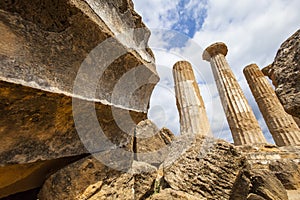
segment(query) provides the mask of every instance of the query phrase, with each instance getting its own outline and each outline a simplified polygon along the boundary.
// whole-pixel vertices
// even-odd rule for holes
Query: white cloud
[[[151,107],[149,117],[151,119],[160,127],[164,126],[170,128],[175,134],[179,134],[179,118],[175,100],[173,76],[172,75],[172,68],[175,63],[180,60],[187,60],[192,64],[196,78],[197,78],[202,96],[205,102],[207,112],[213,133],[216,137],[225,139],[232,142],[232,138],[228,126],[226,119],[224,117],[224,112],[218,97],[218,92],[213,77],[209,63],[202,60],[201,55],[203,50],[199,44],[192,39],[181,33],[175,31],[157,30],[153,30],[154,33],[149,42],[152,49],[154,51],[157,63],[157,70],[161,78],[160,82],[153,92],[150,105]],[[187,41],[182,48],[176,47],[169,49],[169,41],[175,38],[179,40]],[[174,92],[172,94],[166,90],[167,87]],[[164,114],[161,113],[163,109]]]
[[[263,119],[253,98],[249,88],[242,73],[243,68],[250,63],[257,63],[261,68],[272,62],[281,43],[299,28],[300,20],[300,16],[298,9],[300,6],[300,1],[294,0],[289,1],[283,0],[268,0],[256,1],[250,0],[236,1],[233,5],[231,0],[211,0],[208,5],[207,16],[202,29],[197,32],[193,39],[205,48],[209,45],[217,41],[222,41],[226,43],[229,50],[227,59],[248,99],[250,104],[254,111],[268,140],[272,141],[269,134]]]
[[[262,67],[268,64],[272,61],[279,46],[285,39],[299,28],[300,20],[300,16],[298,9],[300,6],[300,1],[296,0],[292,0],[288,1],[284,0],[264,0],[260,1],[246,0],[238,1],[233,4],[231,0],[211,0],[208,7],[207,16],[202,29],[195,34],[194,40],[204,47],[207,47],[208,45],[217,41],[222,41],[226,43],[229,49],[228,61],[231,63],[233,69],[240,75],[240,68],[252,62],[257,62]]]
[[[135,4],[138,11],[143,16],[147,26],[151,28],[166,29],[170,28],[179,21],[177,13],[184,12],[191,12],[185,16],[191,16],[199,18],[200,9],[207,8],[205,20],[203,26],[197,26],[198,29],[192,39],[184,40],[186,42],[180,47],[172,48],[168,48],[170,40],[166,37],[162,35],[158,37],[153,36],[150,45],[153,49],[156,57],[157,67],[162,80],[163,85],[167,85],[173,88],[171,69],[174,63],[178,60],[186,59],[192,63],[197,77],[202,95],[206,105],[207,111],[214,133],[220,137],[232,141],[224,113],[222,109],[209,63],[202,61],[202,52],[204,48],[217,41],[222,41],[226,43],[229,50],[227,59],[259,121],[263,130],[267,135],[268,141],[272,141],[253,97],[243,75],[242,71],[245,66],[251,63],[257,63],[261,68],[272,62],[281,43],[284,41],[298,29],[300,24],[300,1],[296,0],[243,0],[239,1],[225,0],[211,0],[207,1],[207,5],[203,4],[197,9],[194,8],[200,4],[198,0],[192,0],[184,6],[184,10],[178,11],[177,4],[181,1],[177,0],[145,0],[141,1],[135,0]],[[164,100],[160,102],[162,107],[173,105],[171,109],[166,109],[167,113],[173,120],[165,123],[170,129],[179,130],[174,125],[178,119],[178,115],[175,104],[175,100],[171,98],[168,99],[162,89],[158,89],[154,94],[152,98],[152,102],[159,98]],[[187,32],[186,27],[183,25],[182,33]],[[169,70],[160,70],[161,66],[169,68]],[[193,15],[189,14],[193,11]]]
[[[178,19],[176,7],[180,0],[136,0],[134,1],[135,9],[136,11],[142,15],[143,19],[143,20],[147,25],[150,28],[159,28],[170,29],[172,25],[178,21]]]

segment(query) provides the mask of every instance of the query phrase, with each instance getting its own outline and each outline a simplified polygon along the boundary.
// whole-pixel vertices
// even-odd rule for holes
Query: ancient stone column
[[[214,76],[220,96],[221,100],[232,134],[235,145],[242,145],[260,143],[266,143],[266,141],[251,108],[248,103],[243,93],[243,92],[236,79],[225,58],[228,51],[227,46],[223,43],[215,43],[206,49],[203,54],[203,59],[210,62]]]
[[[175,90],[177,107],[179,111],[180,119],[180,128],[181,134],[199,134],[205,136],[211,135],[210,127],[203,100],[200,94],[200,91],[195,78],[192,67],[190,63],[186,61],[179,61],[174,65],[173,70],[173,74],[175,85]]]
[[[295,121],[292,116],[286,113],[269,82],[267,80],[262,72],[256,64],[251,64],[246,67],[243,71],[251,90],[254,97],[265,120],[270,132],[277,146],[284,146],[295,145],[300,144],[300,131]]]

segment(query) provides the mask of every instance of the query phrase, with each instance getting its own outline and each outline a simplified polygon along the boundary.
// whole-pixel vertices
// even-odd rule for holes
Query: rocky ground
[[[40,199],[54,200],[61,199],[231,199],[238,200],[245,199],[249,200],[264,199],[273,199],[284,200],[296,198],[300,193],[300,187],[299,148],[294,147],[284,148],[279,148],[272,145],[262,145],[255,147],[251,146],[245,147],[236,147],[224,141],[211,138],[181,136],[174,139],[169,147],[169,152],[162,164],[157,166],[147,163],[134,160],[127,172],[123,172],[112,169],[102,164],[97,158],[90,156],[82,159],[53,174],[46,181],[39,194]],[[149,143],[148,148],[149,150],[154,143]],[[187,146],[187,141],[190,141]]]

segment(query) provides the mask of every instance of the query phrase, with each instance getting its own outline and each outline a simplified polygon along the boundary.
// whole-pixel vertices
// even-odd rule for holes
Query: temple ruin
[[[226,60],[227,48],[224,43],[216,43],[207,48],[202,57],[211,64],[226,115],[234,140],[235,145],[223,140],[211,137],[211,127],[215,126],[207,118],[205,107],[191,64],[187,61],[181,61],[175,64],[173,71],[178,108],[180,115],[181,135],[176,136],[167,128],[158,128],[147,116],[151,93],[159,80],[154,55],[147,42],[151,33],[135,10],[132,0],[113,0],[109,1],[93,0],[2,0],[0,6],[0,200],[16,200],[20,199],[33,200],[73,200],[120,199],[124,200],[197,199],[216,199],[241,200],[265,199],[298,200],[300,195],[300,156],[299,135],[290,117],[282,110],[278,101],[257,66],[253,65],[244,70],[260,106],[277,145],[267,144],[256,119],[243,93]],[[286,111],[295,117],[300,117],[299,106],[299,66],[300,50],[299,45],[300,29],[281,48],[268,72],[276,87],[276,92]],[[74,90],[74,83],[79,78],[85,84],[79,84],[79,90]],[[82,64],[88,68],[82,72]]]
[[[192,67],[190,63],[186,61],[180,61],[174,64],[173,70],[173,74],[175,85],[176,102],[178,109],[180,117],[180,130],[181,134],[197,134],[205,136],[212,136],[208,119],[206,112],[204,103],[197,83],[195,77]]]
[[[250,107],[244,94],[226,60],[225,57],[228,51],[227,46],[223,43],[215,43],[210,46],[204,51],[203,55],[203,59],[210,62],[214,76],[220,96],[221,100],[233,138],[235,145],[243,145],[259,143],[266,143],[264,136],[258,122],[255,117],[251,107]]]
[[[300,145],[300,131],[295,121],[292,116],[286,113],[269,82],[267,80],[262,72],[256,64],[251,64],[246,66],[243,71],[253,95],[265,120],[270,132],[272,135],[276,145],[281,146]]]

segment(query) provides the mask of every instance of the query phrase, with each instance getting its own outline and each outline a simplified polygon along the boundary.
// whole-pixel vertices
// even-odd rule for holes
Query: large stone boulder
[[[133,131],[137,123],[146,118],[151,93],[158,80],[158,76],[155,70],[153,54],[148,47],[148,40],[150,32],[141,21],[141,17],[133,10],[133,3],[129,0],[114,0],[110,1],[90,0],[9,0],[0,2],[0,137],[0,170],[1,174],[0,189],[0,197],[34,188],[40,187],[47,176],[65,165],[75,161],[89,153],[113,150],[120,148],[132,152],[133,136]],[[58,161],[64,165],[57,165]]]
[[[285,111],[296,117],[300,117],[300,30],[299,30],[295,33],[283,43],[278,51],[274,61],[272,64],[263,70],[264,73],[271,78],[276,88],[276,93],[284,107]]]
[[[187,148],[182,148],[189,137],[185,136],[181,136],[172,142],[173,149],[170,150],[170,154],[164,163],[163,172],[162,185],[161,189],[162,195],[170,194],[170,197],[174,196],[174,192],[163,190],[168,189],[183,192],[183,198],[189,199],[187,193],[199,199],[230,199],[234,200],[245,199],[278,199],[287,200],[288,198],[286,189],[280,179],[268,168],[268,164],[273,161],[265,147],[262,152],[257,151],[258,157],[262,160],[258,161],[252,160],[247,153],[252,154],[258,148],[244,147],[238,148],[224,141],[210,138],[204,138],[196,135]],[[288,154],[291,157],[300,157],[291,151],[284,152],[277,149],[282,155]],[[282,170],[277,169],[277,173]],[[296,182],[291,177],[291,181]],[[275,158],[279,158],[276,154]],[[287,170],[288,168],[282,169]]]
[[[196,197],[192,195],[185,192],[180,191],[167,188],[158,193],[154,194],[148,198],[146,199],[149,200],[164,200],[168,199],[177,200],[204,200],[207,198],[202,198]]]
[[[181,146],[182,143],[186,142],[186,137],[182,137],[179,139],[174,141],[174,149],[169,150],[171,153],[164,163],[164,179],[171,189],[183,191],[200,199],[229,199],[231,191],[235,182],[237,176],[244,166],[245,161],[242,155],[236,150],[234,146],[224,141],[210,138],[205,139],[199,136],[195,136],[195,140],[191,140],[191,144],[185,149],[177,148]]]
[[[175,137],[173,133],[169,129],[165,128],[160,129],[150,120],[144,120],[139,123],[136,127],[134,133],[135,142],[134,145],[134,149],[136,160],[154,165],[158,167],[167,157],[169,153],[169,148],[171,144]]]
[[[137,155],[142,154],[146,154],[154,152],[163,148],[167,149],[171,143],[174,136],[170,131],[164,128],[159,130],[154,123],[149,120],[144,120],[139,123],[135,129],[134,139],[131,146],[134,152],[130,152],[130,149],[118,149],[96,153],[88,157],[75,162],[60,170],[47,179],[39,195],[39,198],[48,200],[53,199],[144,199],[154,192],[155,181],[159,176],[159,172],[156,167],[150,164],[154,164],[157,166],[164,161],[162,158],[166,158],[168,151],[163,151],[155,157],[150,156],[148,159],[143,159],[147,162],[141,162],[142,159]]]
[[[132,2],[127,0],[115,0],[110,2],[95,0],[60,0],[54,2],[50,0],[24,0],[11,1],[0,1],[0,25],[1,35],[0,56],[1,60],[0,71],[0,80],[19,84],[56,93],[63,93],[70,96],[75,95],[77,97],[140,112],[146,112],[152,90],[158,79],[155,68],[153,55],[147,44],[150,33],[134,10]],[[125,84],[126,80],[127,87],[121,87]]]
[[[125,172],[114,170],[106,166],[94,157],[88,157],[74,163],[55,173],[46,181],[41,190],[39,195],[39,199],[44,200],[72,200],[76,199],[81,200],[85,200],[112,199],[110,200],[121,199],[128,200],[141,199],[149,193],[152,193],[152,186],[156,177],[156,168],[148,164],[134,161],[128,170],[128,172]]]
[[[299,149],[292,149],[280,148],[269,145],[235,147],[227,142],[211,138],[204,138],[200,136],[185,135],[174,138],[169,145],[169,154],[165,155],[165,161],[157,168],[152,165],[119,155],[117,161],[124,160],[125,165],[119,163],[118,170],[112,169],[103,162],[103,153],[96,154],[92,157],[82,159],[58,171],[47,179],[39,195],[39,199],[84,199],[88,200],[95,199],[168,199],[183,199],[192,200],[196,199],[259,200],[270,200],[274,199],[285,200],[293,198],[299,194],[299,167],[297,160],[300,156],[295,153]],[[145,120],[139,128],[153,128],[153,124]],[[157,148],[162,144],[158,143]],[[152,144],[155,150],[156,145]]]
[[[294,197],[300,194],[299,180],[300,174],[300,164],[299,160],[300,156],[300,149],[296,146],[291,146],[279,147],[272,145],[254,145],[250,146],[246,146],[238,147],[239,151],[245,156],[249,165],[244,171],[238,180],[236,186],[240,185],[240,187],[235,187],[236,194],[246,193],[253,192],[257,195],[266,199],[294,199]],[[249,195],[253,198],[256,195]]]
[[[234,146],[224,141],[210,138],[204,138],[200,136],[193,136],[188,135],[181,136],[172,141],[169,152],[164,162],[158,170],[153,166],[142,162],[132,161],[126,173],[123,167],[118,170],[111,169],[92,157],[86,158],[74,163],[52,175],[45,183],[39,195],[39,199],[107,199],[175,199],[229,199],[233,189],[240,174],[246,167],[246,160],[237,150]],[[137,126],[140,127],[152,129],[154,125],[145,120],[143,125]],[[248,190],[244,195],[245,198],[248,194]],[[154,150],[157,145],[153,144]],[[98,158],[104,157],[102,155]]]
[[[287,192],[281,182],[277,179],[275,175],[268,170],[260,169],[252,169],[248,168],[243,169],[238,177],[235,181],[235,183],[232,189],[230,198],[231,200],[240,199],[254,200],[265,199],[271,200],[273,199],[284,200],[288,200]]]

